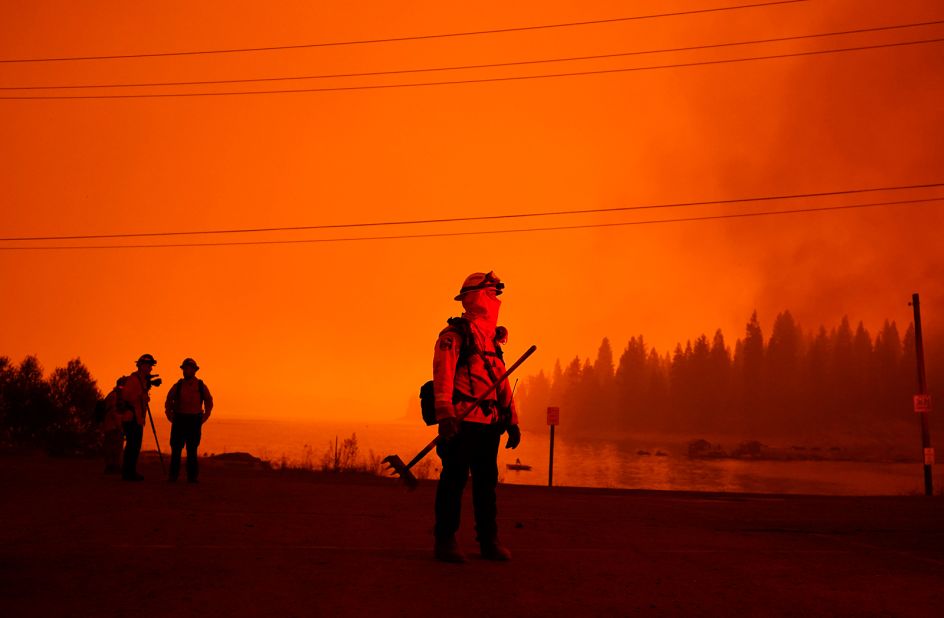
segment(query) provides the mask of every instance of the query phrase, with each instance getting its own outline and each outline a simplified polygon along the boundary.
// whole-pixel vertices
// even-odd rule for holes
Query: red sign
[[[930,395],[914,395],[913,402],[914,400],[914,411],[917,413],[929,413],[931,410],[931,399]]]
[[[560,413],[559,407],[547,407],[547,425],[559,425]]]
[[[935,454],[933,448],[924,448],[924,465],[930,466],[934,464],[935,460]]]

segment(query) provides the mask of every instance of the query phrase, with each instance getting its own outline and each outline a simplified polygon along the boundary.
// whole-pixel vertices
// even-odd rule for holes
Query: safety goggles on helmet
[[[484,289],[494,289],[496,296],[501,294],[505,285],[495,274],[493,270],[486,273],[476,273],[468,277],[465,281],[459,293],[454,300],[460,300],[463,295],[467,293]]]

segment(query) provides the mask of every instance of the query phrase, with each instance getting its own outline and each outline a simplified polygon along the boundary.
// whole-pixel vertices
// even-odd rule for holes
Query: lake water
[[[722,460],[693,460],[686,457],[684,444],[650,442],[629,447],[605,442],[593,443],[568,441],[559,431],[555,439],[554,485],[640,489],[859,495],[894,495],[923,493],[923,468],[920,463],[794,462]],[[435,429],[413,424],[324,423],[220,419],[215,416],[204,428],[201,453],[245,451],[267,460],[319,466],[323,455],[333,448],[336,435],[340,442],[356,433],[361,458],[366,460],[371,450],[376,458],[397,453],[406,462],[435,436]],[[512,484],[548,485],[549,432],[524,432],[521,446],[514,451],[501,448],[499,453],[500,481]],[[518,460],[533,467],[531,471],[511,471],[505,466]],[[427,457],[430,475],[437,476],[439,460],[434,453]],[[940,491],[944,478],[936,465],[935,486]],[[647,456],[636,454],[640,447],[653,454]],[[660,449],[666,456],[654,456]]]

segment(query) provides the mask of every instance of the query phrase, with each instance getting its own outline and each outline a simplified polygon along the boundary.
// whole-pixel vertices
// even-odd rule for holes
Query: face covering
[[[496,297],[492,297],[487,290],[479,290],[465,294],[462,298],[462,303],[465,310],[465,317],[476,324],[489,338],[493,337],[497,322],[501,301]]]

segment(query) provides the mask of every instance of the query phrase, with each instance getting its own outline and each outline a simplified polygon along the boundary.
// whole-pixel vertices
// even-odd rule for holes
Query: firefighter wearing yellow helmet
[[[461,301],[464,311],[462,317],[451,319],[448,327],[441,332],[435,345],[433,365],[433,386],[440,441],[436,451],[443,463],[435,500],[434,557],[445,562],[463,562],[465,557],[456,540],[461,508],[462,492],[471,473],[472,495],[477,537],[483,558],[502,561],[510,560],[511,552],[498,541],[496,488],[498,480],[497,456],[501,433],[508,432],[506,448],[517,448],[521,436],[511,388],[505,379],[479,407],[471,411],[460,421],[457,417],[468,411],[469,405],[505,372],[501,348],[507,337],[507,330],[497,325],[502,293],[505,285],[493,272],[471,274],[465,280],[455,300]]]

